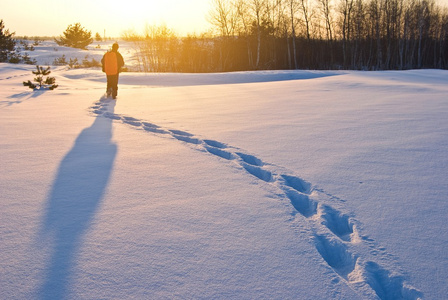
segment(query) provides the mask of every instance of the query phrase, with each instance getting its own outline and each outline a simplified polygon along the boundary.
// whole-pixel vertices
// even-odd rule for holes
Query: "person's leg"
[[[106,91],[107,97],[110,97],[112,94],[112,84],[113,80],[111,75],[107,75],[107,86]]]
[[[117,95],[118,91],[118,82],[119,76],[118,74],[113,76],[112,89],[112,97],[115,99]]]

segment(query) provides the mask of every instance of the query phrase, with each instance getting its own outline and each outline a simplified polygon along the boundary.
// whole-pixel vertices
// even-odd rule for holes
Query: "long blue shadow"
[[[47,91],[45,90],[41,90],[43,91],[36,90],[38,91],[29,91],[23,92],[6,97],[6,99],[15,99],[13,100],[0,100],[0,107],[4,107],[11,106],[15,104],[19,104],[23,102],[32,98],[36,98],[41,96],[42,95]]]
[[[65,299],[68,294],[73,272],[77,264],[79,251],[83,244],[84,236],[89,230],[95,216],[99,209],[112,172],[118,146],[111,141],[112,135],[112,120],[104,117],[98,116],[90,127],[83,130],[77,138],[72,149],[67,154],[61,162],[46,204],[46,211],[43,220],[39,238],[46,241],[45,247],[50,247],[51,257],[47,265],[45,279],[39,291],[39,299]],[[114,101],[109,106],[109,111],[113,112]]]

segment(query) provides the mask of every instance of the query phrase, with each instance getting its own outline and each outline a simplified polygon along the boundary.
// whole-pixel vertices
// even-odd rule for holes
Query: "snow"
[[[0,299],[444,299],[448,293],[447,175],[448,165],[448,72],[441,70],[420,70],[377,72],[336,71],[270,71],[205,74],[164,74],[124,73],[120,74],[119,95],[116,101],[104,98],[105,76],[98,68],[71,70],[63,66],[51,68],[59,86],[56,90],[34,92],[22,86],[22,81],[32,79],[33,66],[1,63],[0,72]],[[33,52],[32,57],[43,59],[54,54],[51,49],[71,57],[67,49],[48,43]],[[78,55],[101,55],[99,50],[69,50]],[[123,53],[132,53],[122,46]]]

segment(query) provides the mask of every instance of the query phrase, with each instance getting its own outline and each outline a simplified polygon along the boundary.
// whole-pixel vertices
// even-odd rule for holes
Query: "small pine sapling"
[[[59,86],[55,84],[55,79],[54,77],[50,77],[48,76],[51,72],[49,67],[45,68],[40,66],[36,66],[37,70],[38,71],[32,71],[32,73],[36,75],[36,78],[34,78],[34,82],[38,83],[36,84],[32,83],[29,79],[27,82],[23,82],[23,85],[35,90],[41,90],[46,89],[53,90]],[[44,76],[47,76],[45,79],[44,80]]]

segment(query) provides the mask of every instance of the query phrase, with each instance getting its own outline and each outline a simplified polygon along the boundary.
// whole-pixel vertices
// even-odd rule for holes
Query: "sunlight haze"
[[[173,30],[179,35],[186,35],[190,33],[201,33],[207,31],[211,26],[206,20],[206,16],[210,8],[210,0],[167,0],[161,1],[149,0],[141,1],[137,0],[117,1],[97,0],[99,1],[84,0],[72,1],[48,0],[37,5],[35,1],[25,0],[21,1],[7,0],[0,0],[1,13],[0,18],[4,20],[6,28],[20,36],[59,36],[71,24],[78,22],[94,35],[98,32],[102,37],[105,30],[108,37],[118,37],[125,31],[132,29],[141,33],[146,25],[164,25]]]

